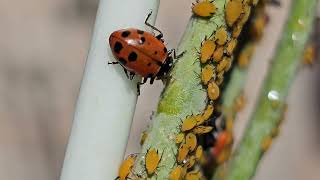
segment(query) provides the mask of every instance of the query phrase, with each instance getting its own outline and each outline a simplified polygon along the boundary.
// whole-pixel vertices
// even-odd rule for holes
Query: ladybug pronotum
[[[115,31],[111,34],[109,38],[109,42],[112,52],[114,56],[117,60],[117,62],[112,62],[107,64],[119,64],[123,67],[125,72],[128,78],[128,70],[130,73],[130,79],[132,79],[135,74],[139,75],[143,77],[143,81],[137,84],[138,92],[140,94],[139,87],[140,85],[145,83],[149,77],[151,85],[155,79],[164,79],[173,64],[173,58],[179,58],[175,54],[175,50],[168,51],[164,44],[163,35],[161,31],[147,22],[153,12],[150,12],[145,20],[145,24],[150,27],[155,31],[159,32],[159,35],[155,36],[152,34],[139,29],[131,28],[123,29]]]

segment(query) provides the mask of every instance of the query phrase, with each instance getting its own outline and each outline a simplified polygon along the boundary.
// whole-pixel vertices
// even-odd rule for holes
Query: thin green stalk
[[[281,121],[281,117],[285,107],[285,101],[289,91],[290,86],[297,72],[301,57],[311,29],[316,7],[317,0],[293,0],[292,6],[284,32],[279,44],[278,50],[273,59],[273,63],[271,66],[260,95],[256,110],[252,116],[250,123],[240,144],[235,153],[231,158],[228,164],[225,172],[216,174],[216,179],[239,180],[249,180],[254,174],[258,164],[264,152],[262,145],[265,139],[271,137],[273,129],[277,127]],[[222,174],[226,177],[221,176]]]
[[[236,100],[241,94],[243,90],[245,82],[247,78],[248,74],[248,69],[243,67],[239,67],[238,65],[233,65],[235,66],[232,70],[231,74],[230,75],[230,79],[225,89],[224,90],[222,98],[222,108],[223,106],[225,112],[222,112],[226,115],[231,112],[234,116],[236,112],[235,112],[233,108]],[[243,46],[245,46],[243,50],[245,50],[245,48],[253,48],[250,46],[254,46],[252,42],[247,42],[249,43]],[[250,58],[252,57],[247,57]]]

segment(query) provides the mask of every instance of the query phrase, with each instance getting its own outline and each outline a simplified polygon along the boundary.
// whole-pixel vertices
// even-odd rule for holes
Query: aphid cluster
[[[181,131],[176,137],[176,143],[179,145],[177,157],[177,166],[173,169],[171,177],[177,177],[174,179],[182,179],[186,173],[181,172],[188,172],[194,165],[195,161],[200,161],[202,156],[197,155],[198,149],[201,148],[201,155],[203,150],[202,146],[198,145],[198,136],[209,133],[215,128],[210,121],[214,113],[215,105],[220,96],[220,87],[223,82],[224,73],[230,69],[233,52],[236,47],[238,42],[237,39],[241,32],[243,26],[249,17],[250,13],[250,4],[239,0],[231,0],[226,3],[225,17],[228,27],[218,27],[216,31],[208,38],[204,39],[200,46],[199,59],[201,66],[201,76],[200,74],[201,83],[207,90],[208,103],[203,113],[186,117],[182,122]],[[226,120],[226,128],[219,133],[215,132],[216,139],[213,148],[211,149],[211,153],[215,158],[217,163],[220,163],[227,159],[232,148],[226,148],[232,143],[232,120]],[[215,2],[203,1],[193,5],[193,9],[192,9],[195,15],[202,17],[209,17],[215,14],[217,10],[214,3]]]
[[[138,174],[133,173],[132,169],[134,165],[137,155],[133,154],[131,154],[123,161],[119,168],[118,172],[118,176],[116,179],[122,180],[133,179],[135,180],[146,179],[141,177],[141,174],[136,175]],[[144,170],[145,168],[146,177],[150,177],[157,174],[156,173],[159,164],[162,158],[162,154],[160,154],[155,148],[151,148],[149,149],[148,149],[145,155]]]
[[[203,176],[200,170],[194,168],[195,164],[200,161],[203,157],[203,150],[202,146],[198,144],[198,138],[197,136],[205,134],[210,132],[213,130],[213,126],[208,125],[208,121],[212,115],[214,110],[214,105],[208,104],[206,108],[202,114],[187,116],[182,122],[180,129],[181,133],[177,134],[175,141],[178,146],[178,151],[176,161],[177,166],[171,171],[169,180],[193,179],[201,179]]]
[[[237,46],[239,37],[243,28],[250,16],[252,6],[256,6],[258,1],[254,0],[230,0],[226,2],[225,7],[224,15],[227,27],[218,27],[216,31],[208,38],[205,38],[201,44],[199,55],[199,58],[201,66],[201,83],[207,90],[207,94],[210,106],[214,106],[219,98],[220,94],[220,88],[223,81],[225,71],[226,72],[231,68],[232,58],[234,51]],[[227,159],[231,151],[232,135],[232,125],[233,121],[232,116],[224,118],[225,127],[221,128],[220,132],[214,132],[215,136],[214,144],[211,150],[211,154],[215,159],[217,163],[221,163]],[[197,16],[204,17],[210,17],[217,13],[217,9],[214,3],[215,2],[203,1],[193,6],[193,11]],[[250,31],[252,36],[253,36],[257,39],[261,38],[262,31],[267,21],[267,17],[262,15],[257,17],[254,22]],[[248,48],[246,54],[242,55],[240,63],[242,66],[246,66],[249,62],[248,57],[252,55],[253,48]],[[244,106],[244,100],[243,96],[240,96],[235,103],[234,109],[238,111]],[[195,123],[191,117],[187,117],[183,123],[188,123],[189,126],[186,126],[189,131],[193,128]],[[211,16],[207,12],[212,9]],[[177,137],[181,140],[181,136],[180,133]],[[183,149],[185,147],[181,145],[179,149]],[[199,118],[199,115],[194,116]],[[181,131],[185,130],[184,127]]]

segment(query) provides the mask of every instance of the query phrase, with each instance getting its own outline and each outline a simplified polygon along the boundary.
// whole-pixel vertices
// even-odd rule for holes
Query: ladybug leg
[[[124,71],[128,79],[129,79],[128,71],[124,68],[123,69]]]
[[[161,40],[163,38],[163,34],[160,34],[155,37],[159,40]]]
[[[137,85],[137,92],[139,96],[140,94],[140,86],[146,83],[148,78],[143,78],[143,81],[142,82],[138,82]]]
[[[155,77],[151,77],[150,80],[150,84],[154,84],[153,83],[155,79]]]
[[[135,74],[134,72],[130,72],[130,80],[132,80],[134,78]]]
[[[139,82],[137,84],[137,89],[138,97],[140,94],[140,85],[143,83]]]
[[[114,65],[119,64],[119,62],[108,62],[108,65],[112,65],[110,64]],[[128,79],[129,79],[129,78],[128,72],[124,67],[123,69],[124,71]],[[130,73],[130,77],[131,77],[131,71]],[[130,80],[132,80],[132,78],[130,78]]]
[[[149,23],[148,21],[151,15],[152,15],[152,10],[148,15],[146,19],[145,20],[145,25],[149,26],[151,28],[156,31],[160,33],[160,34],[155,37],[159,40],[163,37],[163,33],[157,28]]]
[[[173,57],[174,59],[178,59],[182,57],[186,52],[187,51],[184,51],[181,53],[177,55],[176,52],[176,51],[177,50],[174,49],[170,50],[169,54],[173,53]]]

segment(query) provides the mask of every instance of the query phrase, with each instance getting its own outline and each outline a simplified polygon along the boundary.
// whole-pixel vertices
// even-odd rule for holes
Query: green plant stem
[[[235,66],[232,71],[230,77],[230,79],[223,93],[222,100],[222,105],[225,110],[226,108],[226,113],[229,113],[231,110],[234,115],[237,113],[232,110],[236,99],[241,95],[248,73],[248,69],[246,68],[242,68],[238,66],[235,65]]]
[[[164,91],[158,104],[156,115],[152,118],[153,123],[149,130],[148,136],[142,148],[142,152],[139,156],[133,171],[135,174],[146,177],[144,156],[151,147],[157,149],[162,158],[156,171],[156,175],[149,177],[152,179],[168,179],[168,176],[172,169],[176,164],[177,145],[175,143],[175,137],[180,131],[181,122],[186,116],[199,113],[203,111],[207,102],[207,97],[206,90],[201,87],[199,75],[201,70],[198,52],[200,48],[201,44],[205,37],[209,37],[216,29],[219,26],[225,26],[224,15],[224,0],[217,0],[215,3],[218,9],[217,14],[210,19],[198,18],[192,15],[179,47],[179,53],[185,51],[185,53],[177,62],[170,73],[171,77]]]
[[[278,126],[281,120],[281,116],[285,107],[285,101],[291,84],[297,73],[297,71],[304,48],[310,33],[315,12],[317,0],[311,0],[307,1],[303,0],[293,0],[291,9],[286,26],[279,44],[278,50],[272,61],[273,62],[265,81],[254,114],[252,115],[250,123],[240,144],[235,153],[229,161],[225,172],[216,174],[215,179],[240,180],[248,180],[253,176],[264,151],[261,146],[264,139],[272,136],[272,130]],[[220,176],[222,174],[226,177]]]

